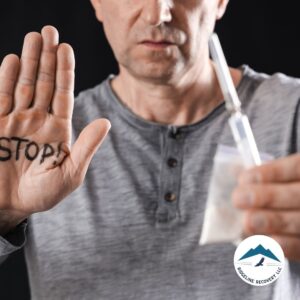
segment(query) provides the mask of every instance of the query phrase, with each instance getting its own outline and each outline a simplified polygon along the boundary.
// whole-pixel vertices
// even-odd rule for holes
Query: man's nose
[[[150,25],[154,26],[158,26],[162,24],[163,23],[167,23],[171,21],[172,19],[172,15],[171,11],[172,5],[172,0],[145,0],[144,3],[143,12],[142,12],[144,20]]]

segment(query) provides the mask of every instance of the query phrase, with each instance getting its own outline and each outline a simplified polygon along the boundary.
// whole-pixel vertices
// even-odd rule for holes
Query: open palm
[[[0,213],[10,214],[16,218],[23,219],[35,212],[48,210],[60,201],[77,187],[82,182],[91,159],[107,133],[110,126],[108,121],[104,119],[96,120],[85,128],[71,150],[71,120],[73,109],[74,63],[74,55],[71,47],[66,44],[58,44],[58,32],[52,26],[45,26],[41,33],[30,33],[25,37],[21,59],[14,55],[9,55],[4,58],[0,70]]]

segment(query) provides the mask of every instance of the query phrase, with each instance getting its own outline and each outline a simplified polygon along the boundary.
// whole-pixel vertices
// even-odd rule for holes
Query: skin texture
[[[87,168],[92,157],[106,135],[110,125],[107,120],[96,120],[85,128],[71,149],[71,121],[74,99],[73,94],[75,61],[72,49],[68,44],[58,44],[58,33],[56,29],[50,26],[45,26],[40,34],[33,32],[26,35],[21,58],[12,54],[5,57],[0,68],[0,138],[6,137],[6,140],[1,140],[2,151],[0,153],[2,159],[9,151],[13,154],[11,159],[4,161],[0,161],[0,234],[4,234],[32,213],[44,211],[50,209],[81,184],[84,178]],[[24,152],[25,143],[19,145],[18,151],[16,141],[9,140],[10,136],[34,141],[40,149],[37,159],[31,161],[24,155],[19,155],[17,160],[16,152]],[[55,150],[55,155],[43,158],[43,152],[48,154],[51,147]],[[45,143],[50,145],[47,151],[43,151]],[[3,151],[3,147],[9,150]]]

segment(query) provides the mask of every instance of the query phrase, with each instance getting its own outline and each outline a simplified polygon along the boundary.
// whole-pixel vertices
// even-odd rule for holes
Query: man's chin
[[[174,78],[178,76],[178,70],[173,66],[169,68],[164,69],[160,69],[150,68],[146,66],[144,68],[136,69],[132,70],[132,75],[137,78],[144,81],[153,82],[161,84],[167,83],[172,81]]]

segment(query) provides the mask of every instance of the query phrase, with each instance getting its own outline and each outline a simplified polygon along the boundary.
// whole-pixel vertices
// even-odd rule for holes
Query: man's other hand
[[[282,247],[286,257],[292,260],[300,261],[300,154],[295,154],[290,156],[272,161],[261,166],[250,169],[242,173],[239,179],[239,184],[233,193],[233,203],[238,208],[244,210],[244,231],[246,235],[262,234],[267,235],[275,239]]]

